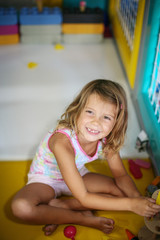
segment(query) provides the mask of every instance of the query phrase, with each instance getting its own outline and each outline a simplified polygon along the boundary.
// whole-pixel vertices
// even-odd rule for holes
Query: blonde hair
[[[67,108],[65,112],[61,117],[61,118],[58,123],[57,129],[62,127],[66,127],[72,129],[74,129],[77,133],[77,121],[81,113],[85,106],[89,96],[94,93],[98,94],[103,100],[110,103],[115,104],[117,111],[116,122],[113,129],[112,130],[108,136],[106,136],[107,140],[105,144],[104,142],[103,149],[105,151],[109,149],[110,149],[114,151],[119,151],[124,142],[125,135],[127,127],[128,119],[128,115],[126,95],[124,90],[121,85],[117,83],[110,80],[98,79],[92,81],[85,85],[79,94]]]

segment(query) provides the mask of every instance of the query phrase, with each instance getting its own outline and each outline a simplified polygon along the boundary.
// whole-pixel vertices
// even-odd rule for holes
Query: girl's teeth
[[[89,127],[88,130],[89,131],[93,133],[98,133],[98,131],[90,129]]]

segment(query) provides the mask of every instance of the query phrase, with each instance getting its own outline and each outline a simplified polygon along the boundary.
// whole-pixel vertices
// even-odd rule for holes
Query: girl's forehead
[[[106,114],[108,113],[112,113],[115,117],[117,114],[118,108],[117,110],[117,105],[110,101],[97,94],[94,93],[89,96],[85,105],[85,107],[97,110],[98,109],[106,113]]]
[[[86,102],[86,105],[90,103],[100,103],[107,104],[112,102],[108,102],[110,101],[101,96],[95,93],[92,93],[88,98]]]

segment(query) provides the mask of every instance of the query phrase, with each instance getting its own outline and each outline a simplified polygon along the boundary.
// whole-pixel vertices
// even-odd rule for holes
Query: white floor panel
[[[33,157],[37,146],[43,136],[49,129],[54,128],[58,119],[63,112],[65,108],[73,99],[82,87],[88,82],[97,78],[105,78],[120,82],[125,89],[127,93],[129,109],[129,124],[125,144],[121,152],[121,156],[125,158],[130,157],[147,157],[147,153],[139,153],[135,148],[135,142],[140,130],[132,102],[129,93],[128,85],[121,67],[117,53],[114,45],[112,39],[106,39],[103,44],[81,45],[64,45],[65,49],[57,52],[52,45],[30,45],[4,46],[0,46],[0,160],[22,160],[29,159]],[[37,68],[30,69],[26,66],[30,62],[34,62],[38,64]]]

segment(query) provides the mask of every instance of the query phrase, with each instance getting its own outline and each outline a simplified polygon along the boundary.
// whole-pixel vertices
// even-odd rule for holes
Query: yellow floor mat
[[[67,239],[63,233],[64,227],[68,225],[63,225],[59,226],[52,236],[46,237],[41,230],[43,226],[34,226],[20,223],[13,217],[10,208],[11,200],[14,195],[19,189],[25,185],[27,178],[27,174],[31,161],[3,162],[3,160],[0,164],[0,187],[1,191],[0,204],[0,239],[3,240],[53,240],[51,239],[59,240],[63,240]],[[111,234],[107,235],[98,230],[86,227],[76,226],[77,230],[75,240],[128,240],[125,231],[126,228],[136,235],[137,235],[139,230],[144,224],[143,218],[133,213],[129,212],[99,211],[95,213],[98,216],[102,216],[114,219],[115,223],[115,228]],[[141,193],[143,194],[145,193],[145,189],[151,182],[154,178],[153,168],[149,169],[142,169],[143,177],[137,180],[133,179]],[[87,163],[87,168],[91,171],[100,173],[111,176],[110,172],[105,161],[97,160],[93,162],[88,164]],[[129,173],[128,160],[123,160],[125,167]]]

